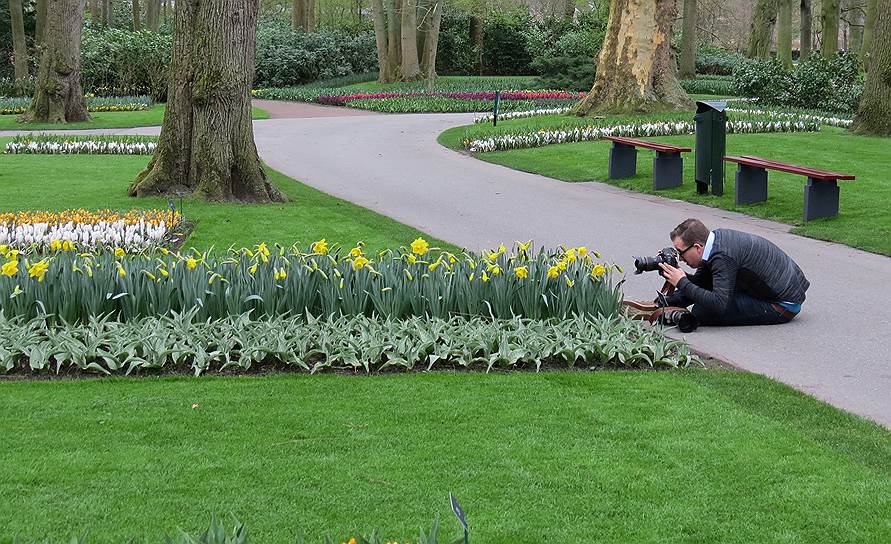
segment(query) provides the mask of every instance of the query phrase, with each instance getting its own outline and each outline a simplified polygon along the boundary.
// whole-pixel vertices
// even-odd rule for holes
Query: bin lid
[[[726,101],[722,100],[716,100],[712,101],[696,101],[697,113],[703,113],[711,110],[722,111],[726,110]]]

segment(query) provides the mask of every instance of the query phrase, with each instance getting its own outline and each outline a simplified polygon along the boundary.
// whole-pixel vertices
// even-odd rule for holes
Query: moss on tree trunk
[[[48,12],[44,41],[44,48],[38,72],[34,96],[28,111],[20,116],[19,121],[26,123],[61,123],[85,121],[90,119],[80,81],[80,50],[85,4],[85,0],[57,0]]]
[[[870,62],[863,94],[852,130],[858,133],[885,136],[891,136],[891,77],[891,17],[876,17],[871,42]],[[876,0],[877,13],[891,13],[891,0]]]
[[[800,58],[804,59],[811,55],[812,51],[812,15],[811,0],[800,0]]]
[[[786,68],[792,68],[792,0],[779,0],[778,7],[778,26],[777,49],[777,58]]]
[[[684,0],[683,5],[683,31],[680,55],[679,72],[681,78],[695,78],[697,39],[696,35],[697,25],[697,4],[696,0]]]
[[[774,26],[776,23],[778,12],[778,4],[777,0],[757,0],[753,17],[747,52],[749,57],[766,59],[770,57],[770,52]]]
[[[285,197],[267,179],[261,167],[252,131],[250,90],[254,75],[257,17],[260,0],[181,0],[175,3],[173,49],[168,90],[168,102],[158,146],[148,166],[138,175],[129,188],[130,196],[149,196],[187,193],[206,200],[256,202],[284,201]]]
[[[674,0],[611,0],[609,20],[603,45],[598,61],[595,82],[592,89],[576,108],[579,115],[592,115],[600,113],[648,112],[693,108],[693,104],[678,82],[674,60],[671,56],[671,26],[678,12]]]
[[[821,52],[825,58],[832,58],[838,51],[839,15],[839,0],[821,0],[821,17],[822,35]]]

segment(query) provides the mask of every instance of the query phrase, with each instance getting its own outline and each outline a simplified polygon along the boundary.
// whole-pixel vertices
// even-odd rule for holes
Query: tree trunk
[[[305,30],[308,32],[314,32],[316,25],[316,14],[315,16],[316,5],[315,0],[306,0],[306,9],[305,7],[306,23]]]
[[[575,14],[576,4],[575,0],[564,0],[564,15],[565,19],[569,21],[573,20]]]
[[[677,15],[675,0],[611,0],[608,24],[596,71],[596,78],[592,89],[579,105],[576,112],[580,115],[591,115],[597,113],[649,112],[692,108],[693,104],[678,82],[674,60],[671,56],[671,26]]]
[[[64,123],[90,120],[80,80],[80,53],[85,4],[85,0],[54,0],[52,8],[48,12],[43,54],[42,53],[33,100],[28,110],[18,119],[22,122],[53,123]]]
[[[753,17],[748,47],[748,56],[752,58],[757,58],[766,59],[770,57],[771,44],[772,40],[773,30],[776,23],[778,11],[778,0],[757,0]]]
[[[379,69],[379,76],[378,81],[381,83],[388,83],[392,82],[391,75],[391,70],[389,62],[388,45],[387,41],[388,35],[386,24],[386,14],[383,7],[383,0],[372,0],[372,17],[375,33],[377,53]]]
[[[389,73],[386,82],[391,82],[396,81],[399,77],[399,72],[401,64],[401,12],[399,0],[387,0],[387,45]]]
[[[821,52],[825,58],[832,58],[838,51],[839,15],[839,0],[821,0],[821,21],[822,35]]]
[[[421,75],[418,55],[417,40],[417,19],[416,0],[402,0],[401,31],[401,70],[400,79],[404,81],[415,81],[421,79]]]
[[[683,31],[681,49],[679,77],[683,79],[695,78],[695,71],[697,40],[696,36],[697,20],[697,7],[696,0],[684,0],[683,7]]]
[[[779,0],[778,13],[777,59],[787,68],[792,68],[792,0]]]
[[[36,7],[35,40],[37,44],[42,44],[44,41],[44,35],[46,31],[47,17],[47,4],[48,0],[37,0]]]
[[[9,0],[8,5],[10,14],[14,56],[14,75],[18,92],[21,93],[29,76],[28,59],[28,54],[24,27],[22,5],[21,0]]]
[[[859,0],[848,1],[848,27],[850,35],[850,40],[847,49],[850,53],[855,53],[859,55],[862,49],[864,28],[865,24],[865,10],[866,6]]]
[[[870,63],[862,97],[852,130],[858,133],[886,136],[891,136],[891,115],[887,112],[891,111],[891,16],[875,17],[870,54]],[[876,13],[891,14],[891,0],[876,0],[875,5]]]
[[[163,0],[163,21],[165,24],[168,23],[169,19],[168,18],[168,14],[169,0]]]
[[[99,0],[90,0],[89,3],[91,18],[92,28],[99,28],[102,24],[101,9]]]
[[[306,0],[293,0],[292,7],[292,27],[294,31],[305,30],[306,12]]]
[[[862,46],[860,52],[860,57],[865,69],[868,69],[872,44],[872,39],[877,13],[877,0],[868,0],[866,10],[864,26]]]
[[[425,22],[425,39],[424,52],[421,65],[422,72],[427,79],[431,81],[436,78],[436,72],[435,68],[439,34],[440,30],[442,14],[442,3],[436,2],[430,6],[431,12],[427,14]]]
[[[812,17],[811,0],[800,0],[800,53],[799,58],[803,60],[811,55],[812,51]]]
[[[285,197],[267,179],[262,169],[253,136],[251,114],[251,85],[254,77],[257,21],[260,0],[179,0],[174,5],[173,51],[171,61],[167,108],[157,148],[149,164],[130,185],[129,194],[133,196],[192,193],[196,197],[214,201],[233,200],[249,202],[285,201]]]
[[[105,27],[110,28],[114,26],[114,18],[112,0],[103,0],[103,22]]]
[[[139,0],[132,0],[132,25],[134,31],[141,31],[141,11],[140,7]]]
[[[475,63],[475,67],[479,75],[483,75],[483,71],[484,69],[482,59],[484,44],[484,20],[482,16],[478,15],[473,15],[470,20],[470,35],[473,48]]]
[[[147,0],[146,9],[146,27],[153,32],[159,32],[160,28],[160,0]]]

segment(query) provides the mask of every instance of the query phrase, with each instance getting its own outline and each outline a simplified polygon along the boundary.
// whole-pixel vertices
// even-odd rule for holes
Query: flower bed
[[[110,112],[147,110],[151,107],[153,102],[149,96],[127,96],[125,97],[87,97],[87,110],[91,112]],[[25,113],[30,106],[32,98],[0,98],[0,115],[8,115]]]
[[[162,249],[159,253],[126,257],[123,250],[90,254],[60,251],[38,261],[8,250],[0,277],[0,313],[30,318],[46,313],[70,323],[105,314],[122,321],[196,309],[198,319],[215,319],[252,311],[254,317],[281,315],[376,315],[394,319],[416,316],[448,318],[454,315],[500,318],[565,318],[575,314],[618,316],[621,297],[619,282],[613,281],[613,266],[600,262],[598,254],[581,247],[533,254],[530,243],[518,245],[517,252],[508,253],[504,247],[481,256],[467,253],[456,255],[430,247],[420,238],[407,247],[366,256],[360,244],[343,255],[330,251],[324,239],[313,244],[308,253],[294,247],[271,250],[264,243],[252,249],[231,250],[222,257],[197,253],[175,254]]]
[[[523,111],[515,111],[502,114],[499,114],[499,120],[507,120],[512,119],[551,115],[563,115],[571,111],[573,107],[557,107],[553,108],[536,109]],[[491,123],[494,119],[494,114],[489,114],[474,119],[474,124]]]
[[[459,100],[482,101],[494,101],[496,95],[495,91],[485,91],[481,92],[436,92],[430,93],[416,92],[402,93],[396,92],[374,93],[358,93],[343,95],[321,95],[317,100],[320,104],[340,106],[346,105],[350,102],[358,100],[369,100],[393,98],[420,97],[445,97]],[[527,101],[534,100],[580,100],[585,93],[573,93],[561,91],[524,91],[506,91],[501,93],[500,99],[504,101],[521,100]]]
[[[4,151],[8,154],[105,154],[128,155],[149,155],[153,153],[157,144],[157,138],[153,137],[129,136],[59,136],[43,134],[18,136],[12,141],[6,144]]]
[[[556,144],[599,140],[606,136],[647,137],[693,134],[695,130],[695,123],[688,121],[676,122],[632,123],[610,126],[581,126],[559,129],[530,131],[495,135],[487,138],[467,139],[463,141],[464,147],[472,152],[486,152],[539,147]],[[809,132],[819,131],[820,125],[814,121],[776,120],[778,121],[727,121],[727,133]]]
[[[494,369],[540,369],[543,365],[560,367],[667,368],[688,366],[700,362],[683,342],[670,339],[640,322],[624,318],[578,317],[561,320],[533,320],[518,318],[495,320],[478,317],[432,318],[415,316],[398,321],[372,316],[345,316],[316,319],[299,316],[254,320],[248,315],[228,316],[215,320],[200,320],[195,309],[183,314],[146,318],[123,323],[98,318],[83,324],[53,324],[40,317],[29,321],[0,317],[0,334],[4,339],[4,347],[0,349],[0,367],[6,372],[83,372],[123,374],[189,371],[193,373],[245,371],[266,365],[314,373],[331,368],[374,373],[386,370],[426,370],[443,367],[488,371]]]
[[[18,262],[21,253],[32,253],[66,251],[70,252],[105,248],[118,249],[123,252],[141,251],[162,245],[170,232],[179,224],[181,219],[179,213],[165,210],[133,210],[123,213],[107,210],[92,212],[79,209],[58,212],[32,211],[0,214],[0,256],[8,258],[2,273],[5,278],[17,275],[7,273],[20,267],[10,265],[11,262]]]

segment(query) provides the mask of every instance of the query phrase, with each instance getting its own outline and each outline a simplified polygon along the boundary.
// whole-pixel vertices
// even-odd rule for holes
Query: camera
[[[658,252],[654,257],[635,257],[634,264],[636,269],[635,274],[640,274],[647,271],[659,271],[661,275],[660,263],[664,263],[676,268],[679,267],[677,250],[673,247],[666,247]]]
[[[669,326],[677,326],[678,330],[683,333],[688,333],[696,330],[699,323],[695,316],[689,311],[685,309],[674,309],[663,312],[659,317],[659,321],[662,325]]]

